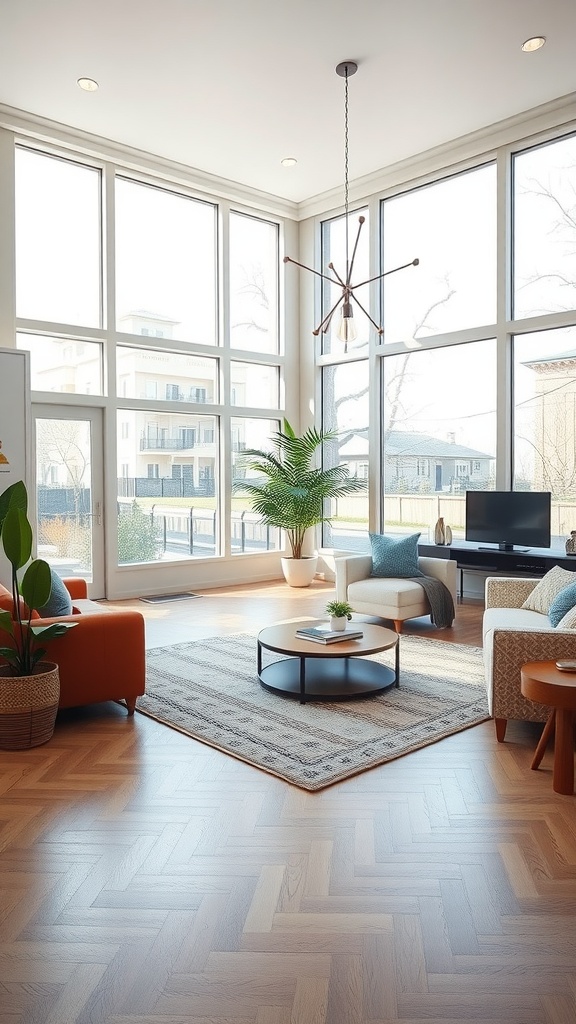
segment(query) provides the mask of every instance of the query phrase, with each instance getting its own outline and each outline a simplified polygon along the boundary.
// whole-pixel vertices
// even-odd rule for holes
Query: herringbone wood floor
[[[62,714],[51,743],[27,752],[0,754],[0,1024],[393,1024],[461,1024],[573,1024],[576,1020],[576,798],[552,793],[550,752],[538,773],[528,769],[539,728],[511,722],[505,744],[498,745],[489,722],[317,794],[306,793],[141,716],[128,719],[120,706],[109,704]],[[330,584],[315,583],[309,591],[291,591],[282,584],[208,593],[195,600],[167,606],[137,605],[146,614],[149,646],[245,629],[301,614],[322,615]],[[439,634],[423,619],[406,631],[480,645],[480,604],[461,604],[455,628]]]

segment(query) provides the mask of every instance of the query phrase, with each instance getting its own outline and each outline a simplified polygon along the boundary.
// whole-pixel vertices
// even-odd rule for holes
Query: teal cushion
[[[63,616],[72,614],[72,604],[71,597],[62,580],[52,567],[50,567],[52,586],[51,593],[47,603],[41,608],[36,609],[42,617],[47,618]]]
[[[420,533],[410,535],[392,536],[369,533],[372,552],[372,577],[407,578],[424,575],[418,567],[418,542]]]
[[[550,606],[548,615],[552,626],[556,627],[565,614],[573,608],[576,604],[576,580],[559,592],[553,600]]]

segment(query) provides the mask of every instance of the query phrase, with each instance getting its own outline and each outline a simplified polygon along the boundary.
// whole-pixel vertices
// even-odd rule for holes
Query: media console
[[[448,545],[442,545],[419,543],[418,548],[419,555],[444,558],[456,561],[460,574],[460,600],[463,596],[463,578],[466,571],[482,572],[488,575],[493,574],[541,577],[556,564],[576,572],[576,556],[568,556],[560,549],[544,549],[532,548],[527,551],[502,551],[495,546],[489,550],[482,546],[464,541],[458,541]]]

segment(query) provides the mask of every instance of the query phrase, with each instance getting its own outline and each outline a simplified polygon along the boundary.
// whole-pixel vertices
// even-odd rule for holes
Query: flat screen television
[[[524,545],[528,547],[549,548],[551,538],[551,496],[550,492],[508,491],[466,491],[465,540],[497,545],[500,550],[513,550],[515,546]]]

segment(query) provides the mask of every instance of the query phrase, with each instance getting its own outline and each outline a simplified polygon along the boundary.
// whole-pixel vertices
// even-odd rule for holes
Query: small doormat
[[[197,598],[200,596],[199,595],[186,592],[171,594],[157,595],[146,597],[142,597],[139,599],[141,602],[153,604],[160,603],[166,603],[172,601],[179,601]]]

